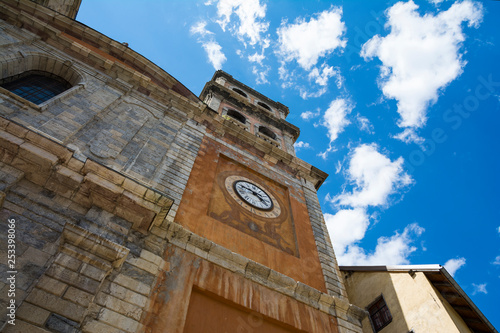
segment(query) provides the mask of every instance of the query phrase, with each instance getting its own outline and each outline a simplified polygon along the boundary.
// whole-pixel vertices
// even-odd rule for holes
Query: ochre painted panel
[[[213,218],[263,242],[273,246],[289,254],[299,257],[294,224],[289,200],[289,196],[287,188],[257,173],[235,161],[221,155],[219,159],[208,210],[208,215]],[[259,210],[245,203],[244,199],[239,197],[232,184],[239,179],[243,179],[255,184],[271,196],[273,203],[272,210]]]
[[[199,154],[195,161],[187,186],[178,209],[175,221],[193,232],[233,251],[324,292],[326,288],[303,191],[299,183],[292,181],[294,175],[282,170],[278,173],[277,167],[263,159],[258,163],[231,149],[205,137],[202,143]],[[265,219],[257,214],[253,214],[235,202],[221,183],[225,178],[222,172],[233,172],[251,179],[259,184],[267,191],[275,196],[283,211],[277,219]]]

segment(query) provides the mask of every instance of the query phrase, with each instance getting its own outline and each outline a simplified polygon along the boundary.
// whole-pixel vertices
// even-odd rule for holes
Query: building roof
[[[469,328],[474,332],[483,332],[498,333],[497,331],[482,313],[443,266],[435,264],[436,265],[404,265],[382,266],[339,266],[340,270],[346,272],[406,272],[410,274],[413,272],[423,272],[434,287],[462,318]]]

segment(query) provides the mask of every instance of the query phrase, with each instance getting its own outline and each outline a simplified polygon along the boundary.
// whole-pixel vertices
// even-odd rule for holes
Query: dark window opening
[[[392,320],[392,316],[387,306],[383,297],[378,298],[373,304],[369,306],[368,311],[370,315],[371,321],[376,332],[380,331],[383,328],[389,324]]]
[[[47,72],[39,71],[29,71],[4,79],[0,81],[0,86],[9,91],[35,104],[40,104],[71,88],[71,84],[58,76]]]
[[[261,133],[275,140],[276,140],[276,134],[274,133],[266,127],[259,127],[259,133]]]
[[[237,88],[233,88],[233,91],[237,92],[237,93],[246,98],[248,97],[246,93],[241,90]]]
[[[235,110],[231,110],[233,109],[227,111],[227,115],[235,119],[244,124],[246,123],[246,117],[245,117],[240,113]]]
[[[257,104],[262,107],[269,111],[271,111],[271,109],[268,105],[264,103],[259,101]]]

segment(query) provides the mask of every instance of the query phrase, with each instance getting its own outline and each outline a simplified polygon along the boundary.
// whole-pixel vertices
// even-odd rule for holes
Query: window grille
[[[383,297],[378,298],[373,304],[369,306],[368,310],[375,332],[379,331],[386,326],[392,321],[392,316],[387,306]]]
[[[40,104],[54,97],[68,89],[71,88],[71,84],[65,80],[53,74],[40,71],[29,71],[1,80],[0,82],[0,86],[9,91],[35,104]]]

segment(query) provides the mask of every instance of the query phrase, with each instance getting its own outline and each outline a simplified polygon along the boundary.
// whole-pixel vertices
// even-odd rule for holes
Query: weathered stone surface
[[[103,309],[99,316],[99,320],[107,324],[111,325],[120,329],[126,332],[137,332],[140,326],[139,322],[136,321],[126,316],[120,314],[111,310]]]
[[[50,314],[50,312],[42,308],[26,302],[23,302],[16,312],[16,316],[20,319],[22,319],[28,322],[39,326],[43,326]]]
[[[256,262],[250,261],[249,261],[246,267],[245,275],[253,280],[261,281],[263,282],[267,281],[268,278],[270,274],[271,269],[267,267]]]
[[[79,328],[79,323],[75,321],[70,320],[66,318],[56,314],[51,314],[47,321],[45,325],[46,328],[52,331],[58,332],[71,333],[77,333],[80,331]]]
[[[94,294],[86,292],[82,290],[73,287],[69,287],[65,293],[63,297],[65,299],[73,302],[79,305],[86,307],[88,307],[94,296]]]
[[[96,298],[95,302],[100,305],[104,307],[108,308],[123,315],[125,315],[137,321],[139,321],[143,312],[142,308],[138,306],[124,301],[114,296],[103,293],[99,293]]]
[[[40,278],[40,279],[37,284],[37,287],[41,289],[51,293],[57,296],[61,296],[67,288],[68,286],[67,284],[62,282],[58,280],[45,275]]]
[[[52,294],[50,294],[42,290],[36,288],[35,287],[25,300],[31,303],[55,313],[59,314],[74,321],[80,322],[83,318],[85,308],[80,306],[76,304],[62,299]]]

